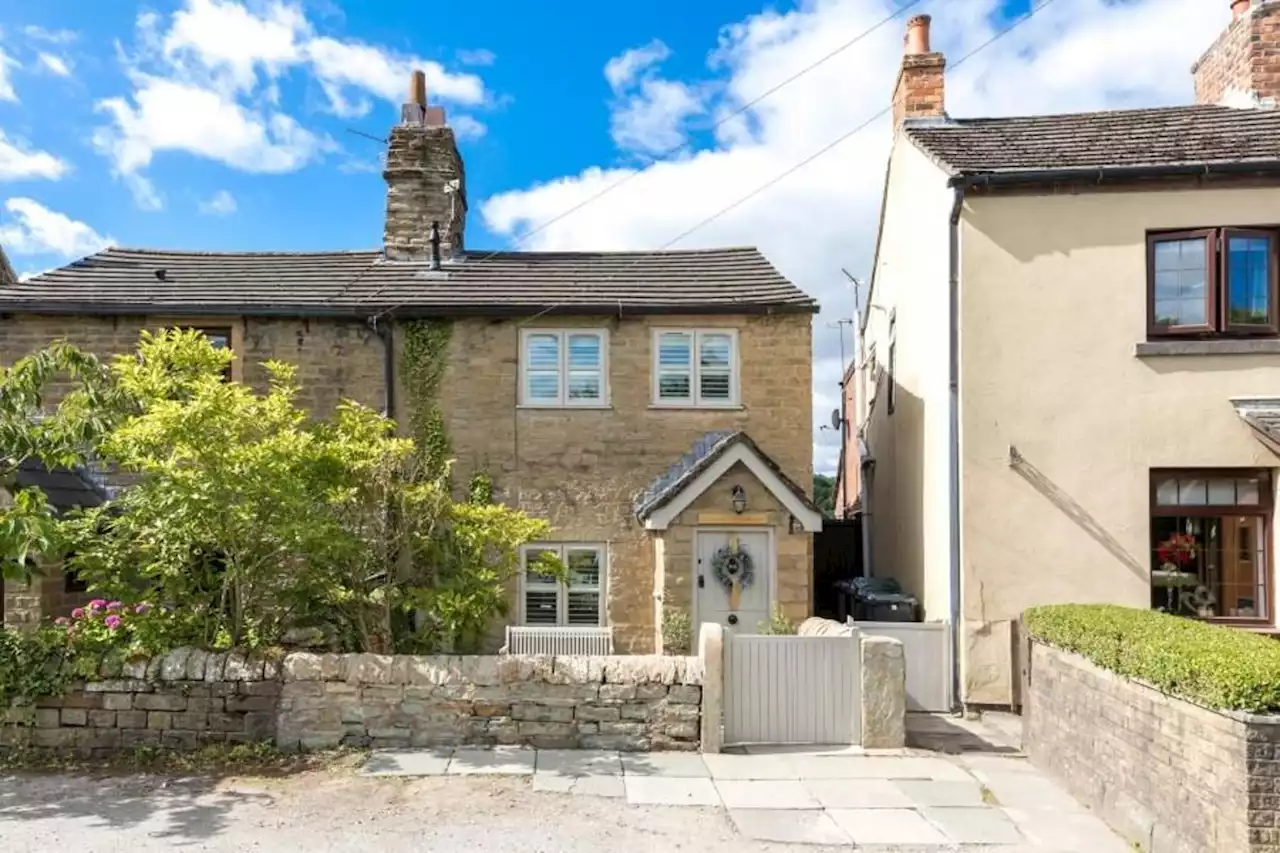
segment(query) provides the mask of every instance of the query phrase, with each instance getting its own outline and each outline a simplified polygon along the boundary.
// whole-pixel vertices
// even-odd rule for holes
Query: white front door
[[[757,633],[759,624],[768,620],[773,566],[770,535],[764,531],[700,531],[696,533],[694,583],[697,599],[696,617],[699,623],[716,622],[735,629],[740,633]],[[747,567],[749,577],[744,576],[735,589],[731,579],[734,562]]]

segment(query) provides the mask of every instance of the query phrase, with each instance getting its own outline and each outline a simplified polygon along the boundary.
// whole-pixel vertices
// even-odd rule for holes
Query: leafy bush
[[[769,620],[758,623],[757,630],[764,635],[796,635],[797,627],[783,612],[780,605],[774,603]]]
[[[1051,646],[1078,653],[1100,667],[1149,684],[1165,692],[1213,708],[1265,713],[1280,712],[1280,643],[1268,637],[1157,612],[1110,605],[1055,605],[1028,609],[1024,620],[1031,636]]]
[[[9,706],[30,705],[37,697],[61,695],[75,678],[75,652],[65,629],[46,626],[28,632],[0,626],[0,718]]]
[[[686,610],[674,608],[667,608],[663,610],[662,627],[663,653],[667,655],[691,655],[691,645],[693,640],[691,619],[689,614]]]

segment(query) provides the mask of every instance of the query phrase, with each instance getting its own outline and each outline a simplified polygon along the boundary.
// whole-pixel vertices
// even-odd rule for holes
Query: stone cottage
[[[572,569],[567,587],[529,573],[513,589],[512,622],[526,625],[612,626],[619,651],[646,652],[660,646],[665,608],[754,628],[776,602],[794,620],[810,614],[812,536],[822,521],[812,502],[811,319],[819,307],[752,248],[639,252],[489,252],[464,249],[467,199],[463,161],[441,107],[429,106],[418,74],[387,149],[384,246],[372,251],[214,253],[155,249],[110,248],[24,282],[0,282],[0,363],[7,364],[61,336],[100,355],[131,350],[143,328],[196,327],[235,352],[233,378],[262,386],[266,358],[298,365],[302,402],[321,415],[346,398],[389,412],[403,423],[415,394],[404,371],[408,329],[422,319],[440,320],[449,331],[437,398],[461,483],[477,470],[491,476],[497,499],[550,521],[555,539],[527,551],[556,550]],[[58,614],[75,579],[51,578],[40,592],[7,584],[5,619],[11,623]]]

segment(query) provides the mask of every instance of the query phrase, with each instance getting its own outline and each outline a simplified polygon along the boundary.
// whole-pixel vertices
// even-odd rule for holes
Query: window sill
[[[1134,355],[1138,357],[1161,356],[1230,355],[1261,354],[1280,354],[1280,338],[1240,338],[1233,339],[1199,340],[1192,339],[1176,340],[1141,341],[1136,343]]]
[[[651,410],[686,411],[741,411],[746,407],[740,404],[702,404],[680,403],[651,403],[647,408]]]
[[[535,404],[519,404],[516,409],[520,410],[541,411],[599,411],[612,409],[611,404],[577,405]]]

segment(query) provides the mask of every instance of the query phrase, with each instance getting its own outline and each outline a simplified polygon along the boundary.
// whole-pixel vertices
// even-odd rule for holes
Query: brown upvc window
[[[1277,262],[1277,245],[1280,235],[1276,230],[1225,227],[1149,234],[1147,239],[1148,259],[1148,332],[1151,337],[1181,336],[1224,337],[1255,335],[1276,335],[1280,330],[1280,286],[1280,266]]]
[[[195,327],[195,331],[201,332],[210,342],[215,349],[231,349],[232,329],[224,327]],[[232,365],[228,365],[224,370],[224,377],[229,382],[233,381]]]
[[[1187,617],[1246,624],[1272,623],[1270,553],[1273,498],[1270,471],[1223,469],[1219,470],[1156,470],[1151,474],[1151,607]]]

